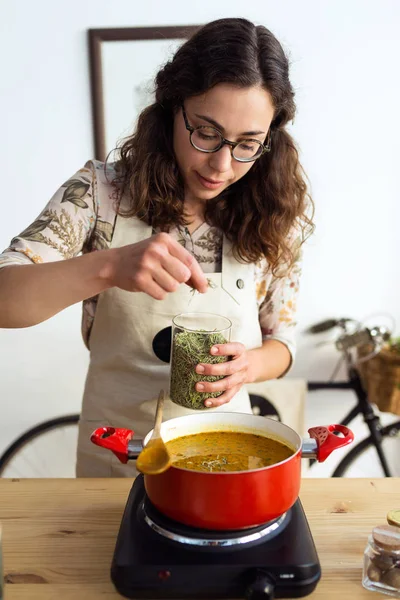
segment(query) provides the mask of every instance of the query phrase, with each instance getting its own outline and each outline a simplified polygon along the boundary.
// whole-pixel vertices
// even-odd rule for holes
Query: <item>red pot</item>
[[[274,519],[286,512],[295,502],[299,494],[301,477],[301,457],[315,458],[322,463],[333,450],[349,444],[354,438],[353,434],[348,428],[341,425],[309,428],[310,439],[302,440],[294,430],[274,420],[263,417],[240,413],[215,412],[181,417],[164,422],[161,430],[162,438],[166,442],[174,438],[207,431],[230,430],[266,435],[283,441],[293,448],[293,455],[281,462],[264,468],[248,471],[219,473],[207,472],[198,472],[172,466],[160,475],[145,475],[144,479],[147,495],[155,507],[170,518],[193,527],[220,530],[229,530],[253,527]],[[96,430],[90,438],[93,443],[111,450],[124,464],[129,459],[137,457],[141,449],[148,441],[152,431],[143,440],[133,439],[134,431],[104,427]]]

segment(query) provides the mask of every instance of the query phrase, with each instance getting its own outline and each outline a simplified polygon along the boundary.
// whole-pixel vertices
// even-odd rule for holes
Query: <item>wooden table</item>
[[[108,600],[122,598],[115,590],[109,576],[110,566],[119,524],[132,481],[128,479],[82,479],[14,480],[0,479],[0,520],[2,524],[5,583],[5,600]],[[322,578],[313,594],[307,597],[313,600],[357,600],[384,597],[366,590],[361,585],[362,560],[367,537],[373,526],[384,522],[387,511],[400,506],[400,478],[394,479],[303,479],[301,497],[308,518],[322,566]]]

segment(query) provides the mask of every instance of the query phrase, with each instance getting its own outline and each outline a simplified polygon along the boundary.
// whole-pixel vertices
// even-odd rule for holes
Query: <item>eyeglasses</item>
[[[271,130],[269,130],[267,144],[265,145],[257,139],[247,139],[236,142],[229,141],[223,137],[220,131],[212,126],[199,126],[194,128],[189,124],[183,104],[181,106],[186,128],[190,133],[190,144],[197,150],[207,153],[213,153],[219,151],[225,145],[231,146],[231,154],[234,159],[240,162],[250,162],[256,160],[265,153],[271,151]]]

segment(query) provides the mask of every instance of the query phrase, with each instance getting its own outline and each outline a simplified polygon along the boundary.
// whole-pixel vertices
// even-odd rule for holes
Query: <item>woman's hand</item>
[[[223,376],[223,378],[214,382],[203,381],[196,384],[196,391],[207,393],[223,392],[219,397],[205,400],[206,407],[215,407],[229,402],[245,383],[249,383],[251,379],[250,363],[246,349],[242,343],[236,342],[237,343],[218,344],[213,346],[210,350],[210,354],[214,356],[228,356],[232,359],[222,363],[214,364],[201,363],[196,366],[196,373],[206,376]]]
[[[176,291],[181,283],[186,283],[203,294],[208,288],[208,282],[200,266],[196,260],[185,248],[166,233],[160,233],[140,242],[111,250],[112,258],[106,266],[104,276],[110,280],[112,285],[131,292],[143,292],[158,300],[164,299],[168,293]]]

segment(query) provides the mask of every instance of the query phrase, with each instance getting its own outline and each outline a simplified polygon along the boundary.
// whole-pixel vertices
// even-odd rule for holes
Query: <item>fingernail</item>
[[[210,351],[213,354],[217,354],[218,352],[218,348],[214,346],[213,346]]]
[[[203,391],[204,389],[204,385],[200,383],[198,385],[197,383],[197,387],[196,385],[198,391]]]
[[[196,372],[199,373],[204,373],[205,369],[202,365],[198,365],[196,368]]]
[[[210,400],[206,400],[208,401],[205,401],[205,406],[210,407],[214,406],[213,405],[211,401]]]

